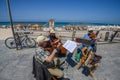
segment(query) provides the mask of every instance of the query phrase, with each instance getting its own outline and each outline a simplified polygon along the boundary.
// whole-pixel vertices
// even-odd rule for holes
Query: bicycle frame
[[[24,35],[20,37],[20,39],[22,46],[24,46],[23,43],[24,41],[25,43],[25,40],[29,38],[27,34],[22,34]]]

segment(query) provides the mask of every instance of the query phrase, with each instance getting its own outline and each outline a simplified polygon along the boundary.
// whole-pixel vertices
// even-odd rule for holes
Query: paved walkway
[[[34,54],[34,48],[25,49],[16,51],[15,49],[9,49],[5,47],[4,42],[5,41],[0,41],[0,80],[34,80],[33,76],[31,72],[32,72],[32,57]],[[97,55],[98,54],[99,54],[103,57],[101,61],[100,65],[94,73],[95,80],[120,80],[120,43],[114,43],[112,44],[106,44],[98,45]],[[74,56],[71,55],[73,54],[69,54],[68,56],[69,58],[67,62],[66,60],[66,64],[63,65],[65,76],[70,78],[72,80],[90,80],[92,79],[88,76],[84,76],[86,75],[82,74],[83,69],[77,70],[75,65],[76,65],[75,61],[74,60]],[[62,58],[63,60],[66,58]],[[66,66],[67,64],[68,66],[68,67]]]

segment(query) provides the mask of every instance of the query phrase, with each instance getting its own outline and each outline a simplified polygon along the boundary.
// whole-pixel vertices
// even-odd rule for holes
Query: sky
[[[105,23],[120,24],[120,0],[10,0],[10,4],[13,21],[39,21],[37,22],[48,21],[52,18],[56,20],[54,21],[60,22],[58,21],[65,22],[82,22],[99,23]],[[6,0],[0,0],[0,22],[10,21],[9,20],[8,11],[7,9]]]

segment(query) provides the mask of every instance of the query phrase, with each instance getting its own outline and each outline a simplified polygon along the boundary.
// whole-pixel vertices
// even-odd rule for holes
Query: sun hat
[[[45,41],[50,41],[48,40],[50,39],[45,36],[38,36],[36,40],[37,43],[39,44]]]
[[[54,30],[50,30],[50,33],[55,33],[55,31]]]

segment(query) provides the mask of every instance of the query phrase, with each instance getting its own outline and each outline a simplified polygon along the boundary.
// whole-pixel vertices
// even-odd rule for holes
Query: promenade
[[[0,40],[0,80],[34,80],[32,73],[32,58],[35,53],[35,48],[26,48],[21,50],[9,49],[5,46],[4,41],[5,40]],[[120,43],[113,43],[111,44],[104,44],[98,45],[97,54],[101,55],[102,57],[101,63],[100,64],[97,69],[94,73],[94,79],[97,80],[120,80],[120,48]],[[68,54],[68,61],[66,61],[68,65],[68,68],[65,68],[63,64],[64,71],[65,75],[65,77],[69,77],[70,79],[71,80],[91,80],[91,78],[90,76],[86,76],[82,73],[83,71],[83,69],[77,70],[76,66],[74,64],[74,53],[72,57],[69,56],[73,54]],[[66,57],[65,57],[61,59],[64,60],[65,60]]]

